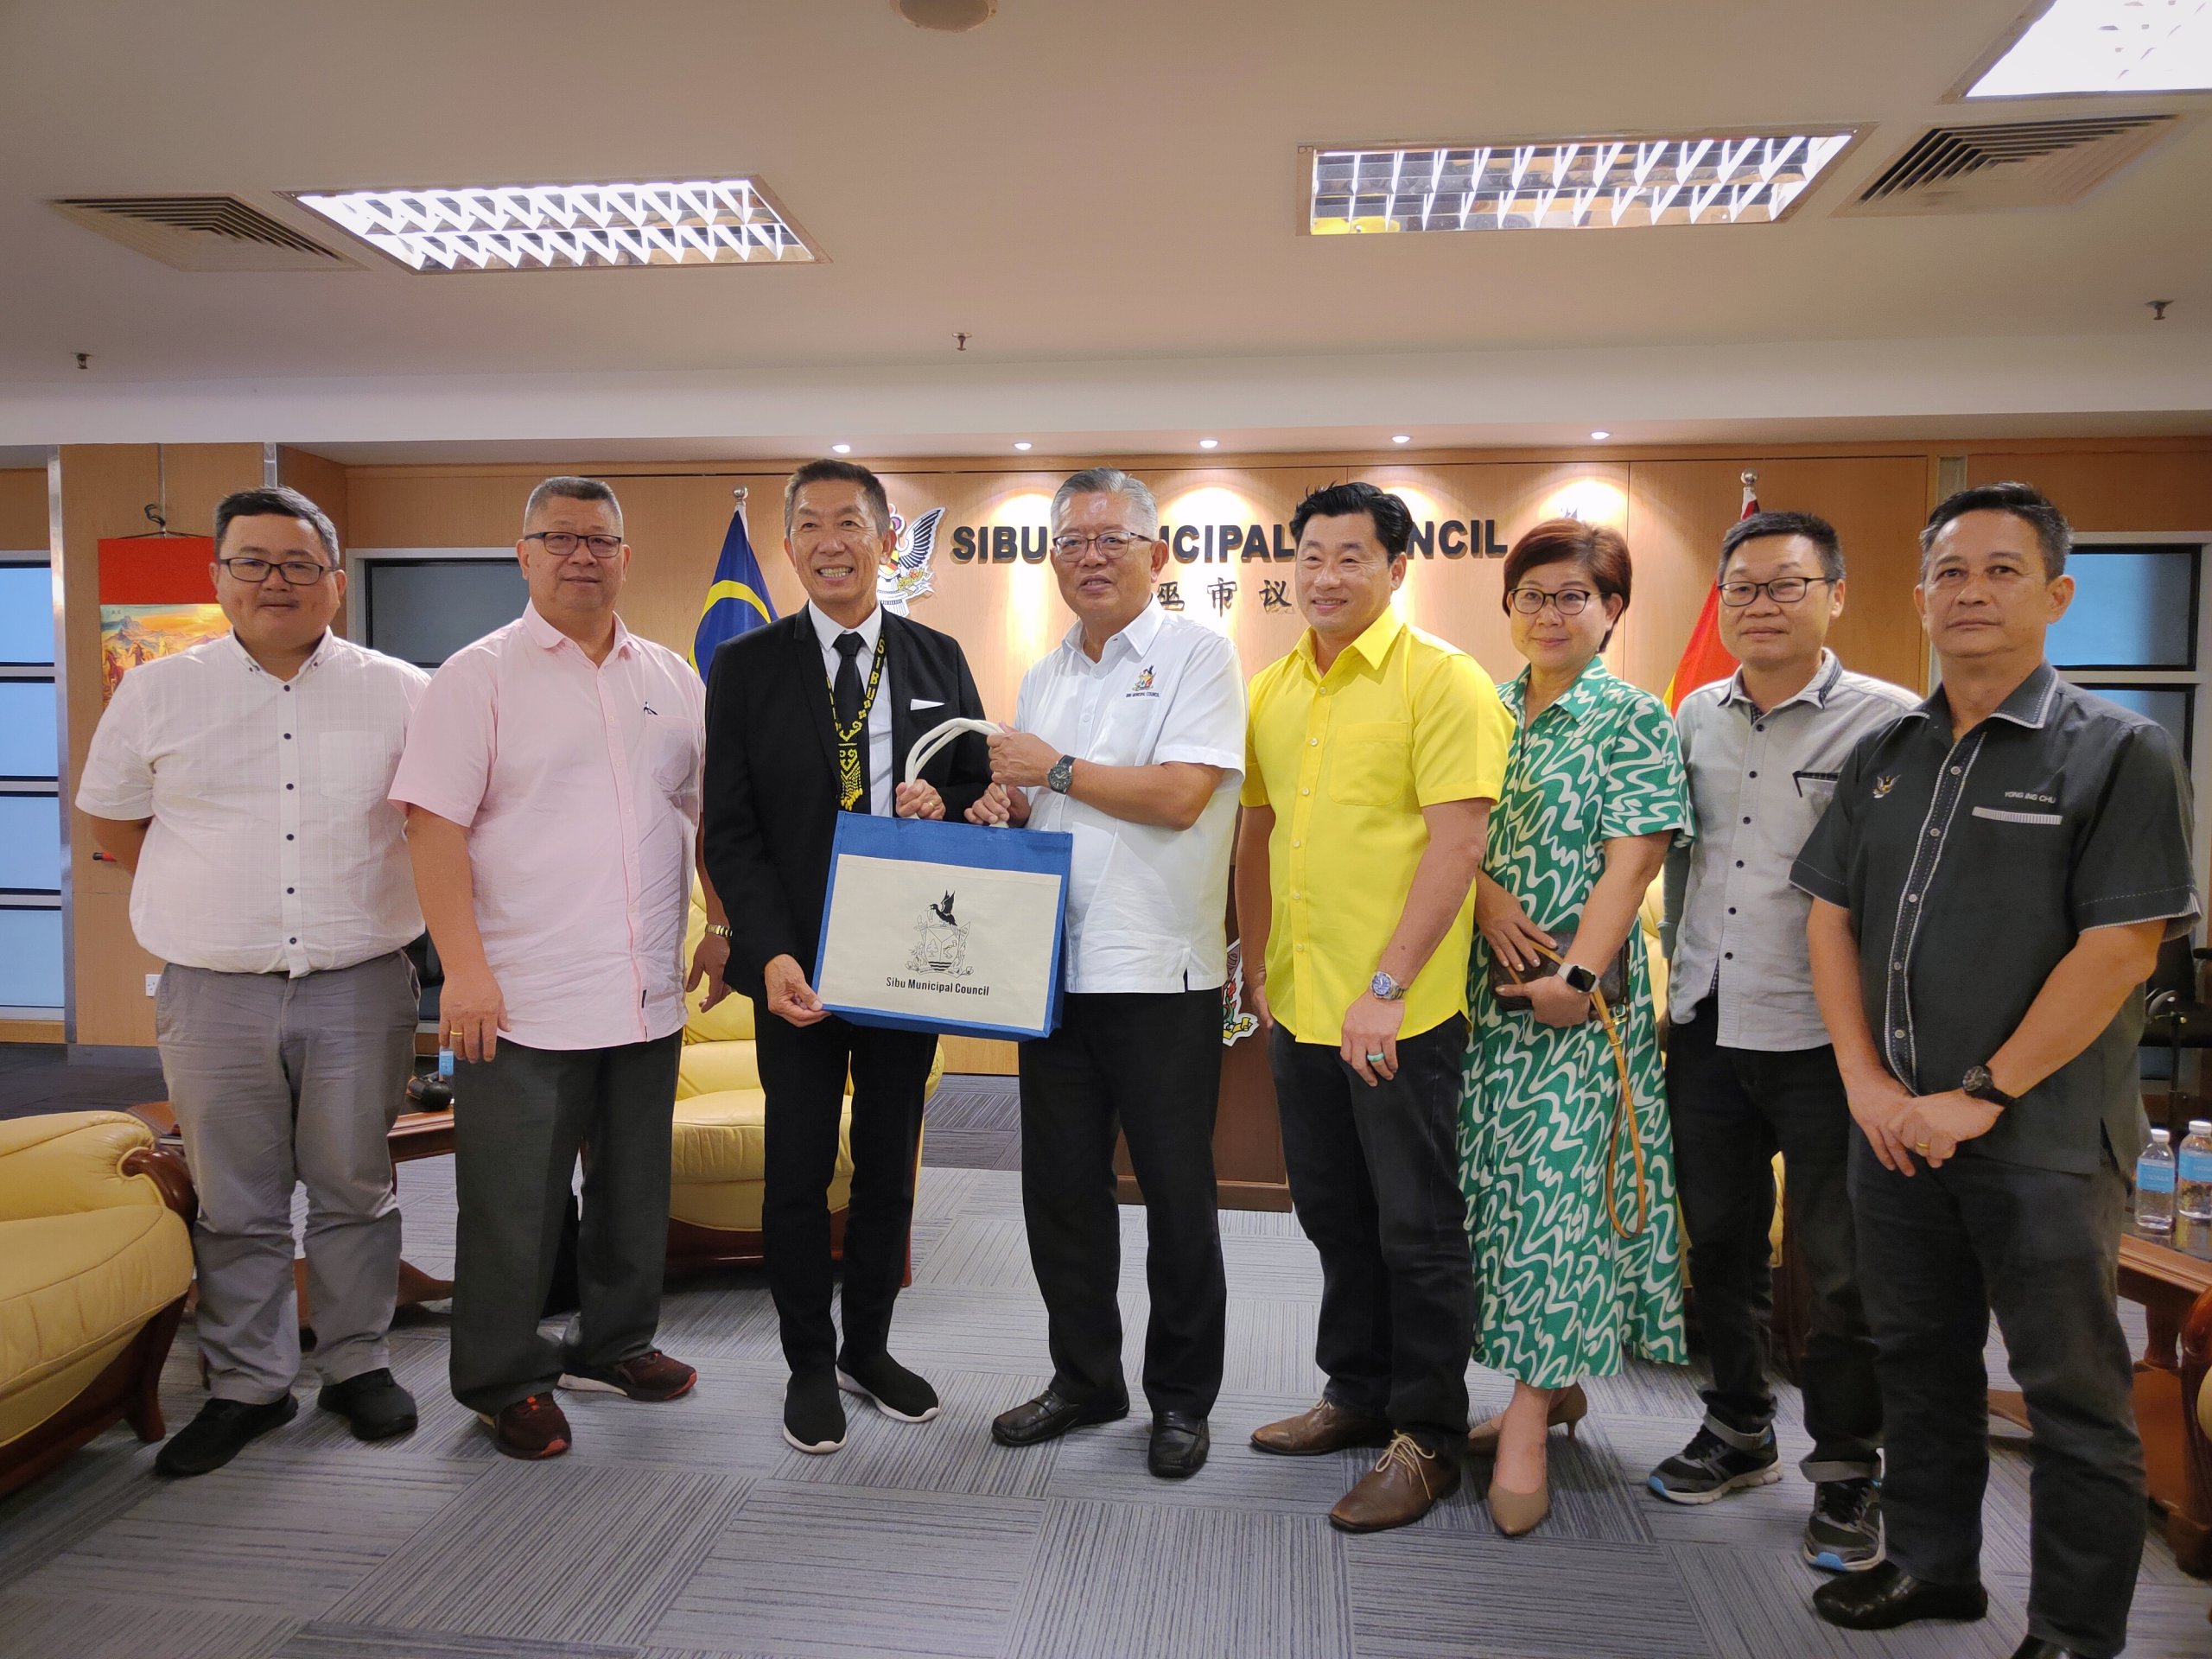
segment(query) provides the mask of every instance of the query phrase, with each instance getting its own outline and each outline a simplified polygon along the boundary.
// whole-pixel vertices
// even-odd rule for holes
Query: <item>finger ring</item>
[[[1929,1149],[1929,1143],[1924,1140],[1915,1143],[1915,1149],[1920,1153],[1926,1154]]]
[[[1363,1057],[1370,1065],[1383,1063],[1387,1058],[1385,1054],[1379,1052],[1370,1052]]]

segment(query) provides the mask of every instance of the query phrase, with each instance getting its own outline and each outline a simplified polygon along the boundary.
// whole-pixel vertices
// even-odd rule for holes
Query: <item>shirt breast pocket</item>
[[[399,734],[364,729],[321,733],[318,738],[319,785],[329,799],[364,810],[386,799],[399,758]]]
[[[1408,804],[1411,798],[1410,728],[1402,721],[1352,722],[1332,732],[1329,738],[1327,792],[1332,801],[1344,805],[1388,807]]]
[[[1803,804],[1808,825],[1817,823],[1833,800],[1840,774],[1834,772],[1799,770],[1792,773],[1798,799]]]
[[[648,717],[645,739],[654,785],[664,795],[672,798],[685,791],[698,762],[698,750],[686,725],[677,720]]]

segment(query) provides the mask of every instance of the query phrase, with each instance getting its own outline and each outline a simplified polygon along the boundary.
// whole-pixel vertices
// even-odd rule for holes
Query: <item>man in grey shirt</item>
[[[1791,864],[1833,796],[1837,774],[1857,741],[1897,719],[1916,702],[1905,690],[1845,670],[1824,641],[1844,606],[1845,564],[1834,527],[1810,513],[1760,512],[1739,520],[1723,539],[1719,573],[1721,638],[1743,666],[1732,678],[1691,692],[1676,714],[1700,828],[1694,846],[1672,854],[1667,868],[1665,939],[1671,966],[1668,1087],[1692,1274],[1714,1372],[1704,1421],[1686,1448],[1655,1469],[1649,1485],[1668,1501],[1699,1504],[1781,1478],[1768,1367],[1774,1154],[1783,1153],[1792,1232],[1813,1291],[1802,1373],[1805,1421],[1815,1446],[1800,1469],[1816,1489],[1802,1551],[1809,1564],[1840,1572],[1872,1567],[1883,1556],[1876,1492],[1883,1411],[1855,1266],[1854,1231],[1845,1178],[1852,1127],[1846,1093],[1813,988],[1805,930],[1809,898],[1791,887]]]

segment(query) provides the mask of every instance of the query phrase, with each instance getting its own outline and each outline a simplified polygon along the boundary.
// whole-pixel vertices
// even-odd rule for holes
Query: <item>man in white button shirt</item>
[[[1161,1478],[1187,1478],[1203,1465],[1223,1368],[1226,1303],[1211,1145],[1221,1060],[1228,879],[1243,756],[1244,696],[1235,646],[1224,634],[1159,607],[1153,584],[1169,556],[1151,492],[1118,470],[1096,467],[1070,476],[1052,501],[1052,568],[1077,625],[1023,679],[1014,731],[991,740],[994,786],[968,817],[1073,833],[1075,850],[1067,916],[1067,975],[1061,1023],[1052,1036],[1020,1045],[1024,1210],[1033,1266],[1046,1305],[1054,1376],[1044,1394],[998,1416],[992,1433],[1002,1445],[1030,1445],[1128,1414],[1118,1300],[1119,1230],[1112,1153],[1118,1123],[1147,1203],[1150,1303],[1143,1382],[1154,1415],[1147,1466]]]
[[[415,1427],[416,1402],[391,1377],[386,1341],[397,1288],[402,1234],[386,1138],[410,1071],[419,991],[404,947],[423,931],[398,810],[385,799],[425,674],[329,632],[346,587],[333,524],[316,505],[290,488],[260,488],[229,495],[215,512],[215,588],[232,632],[126,673],[95,733],[77,797],[102,848],[133,874],[130,920],[141,944],[165,961],[155,1014],[163,1071],[197,1188],[198,1342],[213,1398],[156,1457],[158,1473],[195,1476],[225,1465],[252,1439],[293,1417],[299,1360],[291,1206],[296,1181],[309,1195],[305,1249],[323,1408],[344,1415],[361,1439],[381,1440]]]

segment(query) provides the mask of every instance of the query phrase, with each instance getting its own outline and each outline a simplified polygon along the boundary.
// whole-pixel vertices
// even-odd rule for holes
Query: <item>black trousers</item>
[[[1212,1147],[1222,1054],[1222,997],[1218,988],[1160,994],[1067,994],[1058,1030],[1020,1046],[1024,1213],[1032,1259],[1046,1308],[1056,1391],[1079,1402],[1125,1400],[1118,1287],[1120,1230],[1112,1158],[1117,1124],[1125,1135],[1147,1212],[1149,1300],[1142,1384],[1152,1409],[1207,1415],[1219,1392],[1224,1364],[1227,1295],[1219,1231]]]
[[[1860,1136],[1854,1139],[1850,1174],[1865,1292],[1886,1411],[1887,1466],[1882,1497],[1890,1560],[1923,1580],[1961,1584],[1979,1579],[1982,1501],[1988,1468],[1985,1345],[1993,1309],[2031,1425],[2030,1634],[2092,1659],[2120,1651],[2144,1542],[2146,1500],[2142,1450],[2133,1419],[2132,1362],[2116,1312],[2116,1267],[2126,1184],[2108,1158],[2094,1176],[2012,1165],[1972,1152],[1908,1178],[1884,1168]]]
[[[1668,1101],[1697,1309],[1713,1362],[1713,1386],[1704,1393],[1710,1425],[1726,1439],[1764,1439],[1776,1414],[1769,1376],[1771,1312],[1770,1233],[1775,1205],[1771,1159],[1779,1150],[1786,1165],[1785,1195],[1795,1244],[1806,1268],[1812,1295],[1803,1368],[1803,1412],[1814,1449],[1800,1467],[1813,1482],[1878,1476],[1883,1414],[1872,1344],[1861,1301],[1847,1173],[1851,1142],[1859,1137],[1831,1047],[1770,1052],[1718,1046],[1718,1011],[1710,996],[1690,1020],[1673,1026],[1667,1053]]]
[[[788,1363],[795,1374],[825,1373],[841,1361],[871,1358],[886,1352],[893,1305],[905,1274],[915,1184],[914,1164],[935,1035],[860,1026],[833,1015],[804,1028],[790,1025],[755,999],[757,1053],[765,1096],[763,1227],[766,1270]],[[828,1191],[835,1172],[848,1069],[853,1084],[850,1144],[853,1172],[843,1243],[842,1351],[831,1317],[833,1276]]]
[[[1332,1400],[1355,1411],[1384,1417],[1439,1456],[1459,1459],[1468,1425],[1465,1375],[1473,1338],[1475,1285],[1457,1151],[1461,1074],[1469,1034],[1464,1015],[1397,1043],[1396,1077],[1372,1087],[1342,1061],[1335,1046],[1297,1041],[1279,1025],[1269,1040],[1288,1177],[1297,1216],[1320,1256],[1324,1277],[1315,1353]]]
[[[658,1321],[666,1255],[673,1107],[682,1038],[673,1033],[661,1039],[608,1048],[568,1051],[529,1047],[502,1038],[491,1061],[459,1065],[455,1079],[454,1149],[458,1207],[449,1371],[454,1397],[474,1410],[492,1414],[531,1395],[551,1390],[566,1364],[610,1365],[650,1351]],[[586,1166],[575,1253],[579,1310],[559,1345],[538,1332],[570,1207],[571,1184],[580,1147]]]

